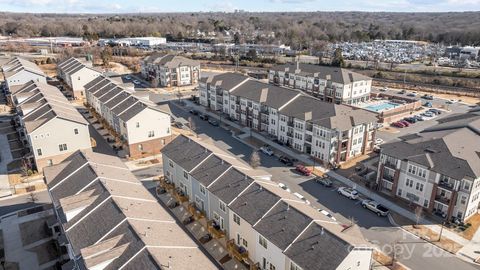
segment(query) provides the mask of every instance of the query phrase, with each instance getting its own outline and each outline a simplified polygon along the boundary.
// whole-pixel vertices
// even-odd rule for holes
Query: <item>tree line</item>
[[[232,13],[211,12],[207,13],[166,13],[144,14],[99,15],[77,14],[42,14],[0,13],[0,34],[6,36],[22,37],[49,36],[70,36],[83,37],[88,40],[103,38],[142,36],[164,36],[173,41],[205,39],[205,34],[215,34],[215,42],[232,41],[237,43],[250,42],[265,44],[277,44],[282,43],[291,46],[295,49],[314,49],[328,42],[350,41],[354,42],[369,41],[377,39],[389,39],[420,40],[447,44],[480,45],[480,12],[417,13],[359,12],[252,12]]]

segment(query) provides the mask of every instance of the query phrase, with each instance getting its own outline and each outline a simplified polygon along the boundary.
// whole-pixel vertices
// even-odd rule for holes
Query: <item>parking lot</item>
[[[454,266],[458,269],[474,269],[476,268],[450,254],[407,233],[391,224],[388,217],[380,217],[369,210],[362,208],[361,200],[367,198],[361,195],[359,200],[351,200],[338,194],[337,190],[341,185],[339,181],[334,181],[333,187],[325,187],[314,181],[315,176],[304,176],[297,172],[293,166],[287,167],[277,159],[283,153],[275,153],[275,156],[270,156],[260,153],[261,164],[259,168],[271,173],[273,181],[285,184],[292,192],[297,192],[305,197],[315,209],[326,209],[339,223],[348,225],[353,220],[361,229],[367,239],[381,248],[390,247],[395,242],[406,250],[415,250],[415,253],[397,254],[398,259],[413,269],[450,269]],[[217,146],[248,162],[251,154],[254,149],[238,139],[233,137],[231,131],[222,127],[215,127],[200,118],[189,113],[190,107],[181,107],[172,104],[171,108],[174,116],[186,119],[191,117],[195,124],[197,133],[201,138],[210,137]],[[432,249],[440,256],[433,258],[424,258],[424,252]],[[412,129],[421,127],[410,126]],[[420,126],[426,125],[422,123]]]

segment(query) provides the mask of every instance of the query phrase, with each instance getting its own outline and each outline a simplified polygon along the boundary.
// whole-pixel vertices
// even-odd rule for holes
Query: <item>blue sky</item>
[[[338,1],[326,0],[134,0],[118,0],[114,1],[108,0],[0,0],[0,11],[25,12],[73,13],[115,13],[138,12],[179,12],[202,11],[232,11],[236,9],[242,9],[248,11],[385,11],[406,12],[467,11],[480,11],[480,0],[342,0]]]

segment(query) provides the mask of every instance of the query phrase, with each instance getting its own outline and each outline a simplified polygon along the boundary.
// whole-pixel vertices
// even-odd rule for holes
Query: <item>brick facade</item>
[[[161,149],[167,144],[171,142],[174,137],[175,136],[166,136],[168,137],[164,137],[138,143],[128,145],[127,154],[132,158],[140,158],[144,156],[145,155],[153,155],[160,154]]]

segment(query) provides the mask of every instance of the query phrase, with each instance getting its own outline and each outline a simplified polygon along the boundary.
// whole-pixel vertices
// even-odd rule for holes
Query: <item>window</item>
[[[234,222],[238,225],[240,225],[240,217],[238,215],[234,214],[233,213],[233,218]]]
[[[244,239],[242,239],[242,244],[246,249],[248,246],[248,242]]]
[[[265,248],[266,250],[267,248],[267,241],[263,236],[259,235],[259,244]]]
[[[154,131],[149,131],[148,134],[149,139],[150,137],[154,137],[155,135],[154,136]]]
[[[183,173],[184,178],[187,179],[188,179],[188,173],[189,172],[185,171]]]
[[[172,168],[174,168],[174,165],[172,161],[170,159],[169,162],[169,166]]]
[[[219,207],[222,211],[226,213],[226,204],[224,202],[220,201],[219,202]]]
[[[200,186],[200,192],[205,195],[206,193],[206,191],[205,186],[201,185]]]
[[[464,187],[462,187],[466,190],[470,190],[470,182],[465,181],[464,183]]]
[[[141,144],[138,145],[138,150],[141,151],[143,151],[143,145]]]
[[[74,129],[74,134],[77,135],[78,133],[78,129]]]
[[[41,149],[37,149],[37,154],[38,156],[42,156],[42,150]]]
[[[463,206],[465,204],[467,199],[466,196],[462,195],[460,201],[460,202]]]
[[[60,144],[59,146],[59,150],[62,151],[66,151],[67,149],[67,145],[65,144]]]
[[[136,127],[139,128],[140,127],[140,123],[138,122],[136,122]]]

